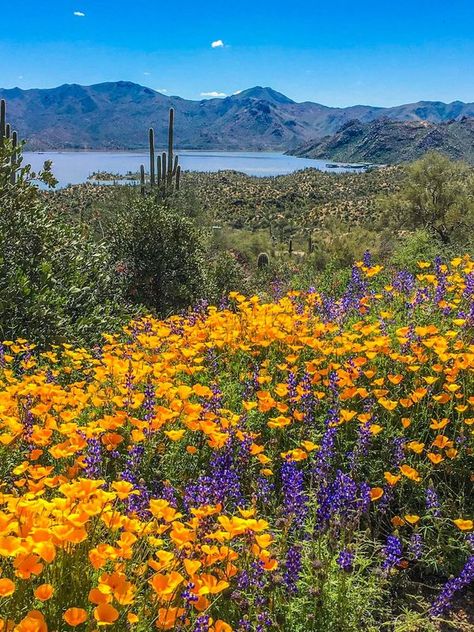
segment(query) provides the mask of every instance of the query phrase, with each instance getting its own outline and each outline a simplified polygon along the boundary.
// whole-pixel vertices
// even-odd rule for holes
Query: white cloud
[[[167,93],[168,91],[169,90],[162,88],[156,89],[157,92],[163,93]]]
[[[143,72],[143,75],[148,76],[152,73],[149,72]]]
[[[213,98],[222,97],[226,97],[227,95],[226,93],[215,91],[211,91],[209,92],[201,92],[201,96],[204,97],[209,97]]]
[[[242,91],[243,90],[238,90],[234,92],[233,91],[233,95],[237,95],[241,93]]]
[[[218,39],[220,40],[216,40],[211,43],[211,47],[213,48],[217,48],[224,47],[224,43],[222,39]]]
[[[73,14],[74,16],[79,17],[85,17],[85,13],[84,13],[80,11],[75,11]]]

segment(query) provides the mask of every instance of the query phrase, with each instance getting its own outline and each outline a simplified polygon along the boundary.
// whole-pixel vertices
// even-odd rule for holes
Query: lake
[[[235,170],[253,176],[274,176],[288,174],[309,167],[337,173],[352,170],[345,167],[327,169],[329,161],[308,159],[289,156],[280,153],[252,152],[186,151],[178,152],[182,169],[191,171],[212,172],[223,170]],[[82,152],[24,152],[25,162],[30,163],[35,171],[41,168],[45,160],[53,160],[53,172],[61,187],[85,182],[90,174],[100,171],[123,174],[129,171],[134,173],[139,170],[140,164],[144,164],[147,169],[148,159],[148,152],[124,152],[84,151]]]

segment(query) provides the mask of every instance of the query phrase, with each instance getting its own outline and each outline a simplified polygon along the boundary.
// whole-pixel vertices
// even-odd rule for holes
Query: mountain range
[[[254,87],[229,97],[193,101],[174,96],[168,96],[144,86],[124,81],[119,81],[86,86],[68,84],[49,89],[0,89],[0,97],[7,100],[9,119],[27,142],[27,148],[33,150],[72,149],[140,149],[146,147],[148,127],[154,127],[158,144],[165,144],[169,107],[175,108],[175,143],[179,149],[301,151],[300,147],[333,134],[356,119],[362,124],[382,119],[410,122],[427,122],[436,124],[474,116],[474,103],[453,102],[448,104],[427,101],[387,108],[360,105],[344,108],[336,108],[310,102],[297,103],[284,95],[268,87]]]
[[[363,123],[358,120],[351,121],[342,126],[336,133],[308,143],[290,153],[296,156],[319,159],[329,159],[336,162],[390,164],[414,160],[431,150],[438,151],[454,159],[462,159],[474,164],[474,118],[464,117],[459,120],[453,119],[445,123],[434,123],[426,121],[404,121],[392,120],[384,117],[368,123]]]

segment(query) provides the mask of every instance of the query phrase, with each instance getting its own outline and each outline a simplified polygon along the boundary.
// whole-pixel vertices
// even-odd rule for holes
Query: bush
[[[141,198],[137,196],[132,202],[131,208],[125,210],[119,209],[114,223],[109,229],[113,249],[128,277],[128,297],[135,303],[143,305],[159,314],[164,315],[187,307],[199,298],[206,295],[208,284],[206,275],[204,239],[200,231],[192,220],[172,210],[164,203],[157,202],[149,198]]]
[[[42,345],[67,340],[78,343],[99,341],[102,332],[117,326],[118,322],[129,316],[123,302],[123,284],[105,244],[90,241],[65,224],[62,218],[46,208],[32,182],[34,176],[28,167],[17,169],[17,178],[14,185],[8,175],[10,149],[5,143],[0,149],[2,167],[0,177],[0,334],[3,339],[25,337]],[[46,177],[41,180],[53,183],[48,169]]]
[[[409,165],[406,169],[406,179],[399,192],[381,200],[381,204],[384,223],[390,223],[394,229],[421,229],[429,232],[434,238],[445,246],[468,243],[474,227],[474,181],[471,168],[467,164],[453,161],[437,152],[430,152],[423,158]]]

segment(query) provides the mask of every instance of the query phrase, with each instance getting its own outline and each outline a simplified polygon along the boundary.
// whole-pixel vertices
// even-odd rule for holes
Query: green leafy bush
[[[114,327],[128,315],[123,298],[123,281],[105,244],[88,240],[44,204],[37,189],[32,183],[36,178],[49,185],[54,183],[49,166],[40,175],[33,174],[28,166],[21,167],[21,157],[12,165],[10,158],[12,148],[5,142],[0,149],[0,338],[27,337],[34,342],[45,345],[67,339],[77,342],[93,342],[99,340],[102,332]],[[12,169],[16,170],[16,180],[13,184],[10,175]]]
[[[163,315],[186,308],[196,300],[206,295],[208,284],[206,273],[204,240],[201,232],[192,220],[172,210],[165,204],[149,198],[141,198],[137,196],[128,209],[118,209],[117,214],[109,228],[111,245],[128,279],[128,297],[134,302]]]

